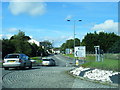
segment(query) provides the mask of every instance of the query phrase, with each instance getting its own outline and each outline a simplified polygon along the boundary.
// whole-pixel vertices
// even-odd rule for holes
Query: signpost
[[[102,63],[104,59],[104,54],[103,56],[104,52],[103,50],[100,50],[100,55]]]
[[[77,46],[79,47],[75,47],[75,54],[74,52],[75,57],[86,57],[86,47],[84,46]]]
[[[65,51],[66,54],[70,54],[70,49],[68,47]]]
[[[98,61],[99,63],[100,59],[100,46],[94,46],[95,50],[96,57],[96,61]]]
[[[74,56],[77,57],[83,58],[86,57],[86,47],[84,46],[77,46],[79,47],[75,47],[75,49]],[[78,58],[76,61],[76,66],[80,65],[79,64]]]

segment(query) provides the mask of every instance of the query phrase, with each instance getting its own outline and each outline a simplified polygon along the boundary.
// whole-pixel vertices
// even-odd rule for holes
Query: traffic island
[[[91,80],[92,81],[99,82],[104,84],[108,84],[117,86],[120,85],[120,81],[119,76],[120,78],[120,72],[118,72],[103,70],[99,69],[91,68],[77,67],[79,68],[76,68],[70,71],[70,72],[72,75],[81,77],[83,79]]]

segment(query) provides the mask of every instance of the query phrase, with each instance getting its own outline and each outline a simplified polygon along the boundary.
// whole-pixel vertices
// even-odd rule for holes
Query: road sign
[[[70,49],[68,47],[66,50],[66,54],[70,54]]]
[[[77,46],[79,47],[75,47],[75,51],[74,56],[77,57],[86,57],[86,47],[84,46]]]

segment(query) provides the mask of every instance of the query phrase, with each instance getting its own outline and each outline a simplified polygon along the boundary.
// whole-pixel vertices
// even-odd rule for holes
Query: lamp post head
[[[69,21],[71,20],[66,20]]]
[[[77,21],[81,21],[83,20],[79,20]]]
[[[71,21],[69,18],[67,21]],[[81,21],[83,20],[79,20],[77,21]],[[73,20],[76,21],[78,20]]]

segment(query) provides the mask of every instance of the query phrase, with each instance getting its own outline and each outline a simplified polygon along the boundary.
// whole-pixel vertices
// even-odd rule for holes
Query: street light
[[[75,53],[75,25],[77,21],[83,21],[81,20],[73,20],[74,24],[74,30],[73,35],[74,33],[73,37],[74,35],[74,50],[73,48],[74,51],[74,55]],[[75,54],[74,57],[74,59],[76,62],[75,58]],[[68,19],[67,21],[72,21]]]
[[[52,40],[52,53],[54,53],[54,46],[53,48],[54,44],[54,40]]]

